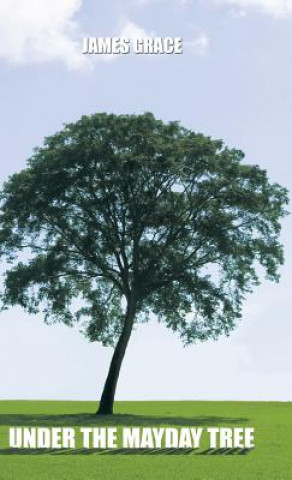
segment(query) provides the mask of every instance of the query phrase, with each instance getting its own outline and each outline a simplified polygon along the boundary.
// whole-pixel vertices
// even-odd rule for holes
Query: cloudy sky
[[[291,188],[292,168],[292,0],[116,0],[111,2],[84,0],[0,0],[0,48],[1,182],[10,174],[23,168],[34,147],[41,144],[44,137],[58,131],[64,123],[76,120],[82,115],[102,111],[118,113],[139,113],[150,111],[166,121],[179,120],[186,126],[225,141],[227,145],[242,149],[246,154],[246,161],[259,164],[268,170],[270,179]],[[291,372],[292,366],[291,339],[292,332],[290,298],[292,273],[291,218],[286,218],[282,237],[285,244],[286,260],[279,285],[265,282],[246,300],[243,319],[230,337],[185,348],[173,334],[154,322],[137,328],[130,343],[121,374],[117,395],[121,399],[219,399],[292,400]],[[41,315],[30,317],[18,308],[0,315],[0,398],[96,399],[99,395],[105,378],[112,351],[95,344],[88,344],[78,331],[61,325],[50,327],[43,325]],[[148,56],[126,55],[113,58],[81,55],[82,37],[87,36],[145,36],[150,35],[184,37],[184,55],[164,56]]]

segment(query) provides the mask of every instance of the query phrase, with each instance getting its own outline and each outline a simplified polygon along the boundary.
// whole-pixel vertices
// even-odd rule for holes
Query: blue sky
[[[259,164],[268,170],[270,178],[291,189],[292,167],[292,143],[291,139],[292,105],[292,0],[132,0],[111,2],[86,0],[0,0],[0,48],[1,182],[10,174],[23,168],[34,147],[41,144],[44,137],[58,131],[64,123],[76,120],[82,115],[102,111],[118,113],[141,113],[148,110],[164,120],[180,120],[183,125],[225,141],[227,145],[242,149],[246,154],[246,161]],[[179,340],[162,326],[154,323],[137,327],[129,346],[118,387],[117,397],[123,399],[258,399],[292,400],[291,378],[292,358],[290,342],[292,332],[289,294],[292,274],[291,249],[291,217],[284,221],[282,238],[285,245],[286,259],[279,285],[264,282],[246,302],[242,321],[228,339],[183,348]],[[0,398],[29,398],[96,399],[100,393],[112,351],[95,344],[88,344],[78,331],[61,325],[50,327],[43,325],[41,315],[31,317],[16,308],[0,315]],[[158,36],[179,36],[184,38],[184,54],[173,56],[145,56],[125,55],[112,59],[81,55],[82,36],[147,35],[152,33]]]

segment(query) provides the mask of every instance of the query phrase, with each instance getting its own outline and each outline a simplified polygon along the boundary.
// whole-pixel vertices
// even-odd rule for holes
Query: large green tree
[[[223,143],[184,128],[178,122],[164,123],[147,113],[139,116],[98,114],[83,117],[76,123],[67,125],[62,131],[46,139],[42,148],[36,149],[25,169],[11,176],[4,186],[1,196],[0,241],[0,254],[7,262],[2,299],[4,308],[18,304],[31,313],[42,311],[47,323],[62,322],[69,325],[81,321],[88,339],[115,347],[98,412],[104,414],[112,413],[115,392],[121,365],[134,324],[147,320],[152,313],[169,328],[178,333],[185,342],[202,341],[231,332],[240,316],[243,299],[259,281],[259,273],[262,269],[270,280],[278,280],[278,267],[283,261],[282,247],[279,242],[280,220],[285,213],[288,192],[277,184],[269,183],[266,172],[257,166],[243,163],[243,152],[226,148]]]

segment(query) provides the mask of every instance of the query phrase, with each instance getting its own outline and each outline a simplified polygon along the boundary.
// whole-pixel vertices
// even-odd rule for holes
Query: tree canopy
[[[257,166],[244,163],[244,154],[239,150],[227,148],[222,142],[184,128],[177,122],[164,123],[149,113],[141,115],[112,115],[103,113],[82,117],[78,122],[66,125],[62,131],[45,139],[43,146],[35,150],[25,169],[11,176],[4,186],[1,195],[0,238],[0,255],[8,261],[4,281],[5,286],[2,297],[4,307],[19,304],[31,313],[42,311],[46,322],[83,323],[86,336],[92,341],[99,341],[106,345],[117,345],[123,336],[129,338],[134,323],[148,320],[150,314],[154,314],[187,343],[206,340],[231,332],[240,316],[244,297],[259,283],[261,272],[274,282],[279,279],[278,268],[283,262],[283,249],[278,239],[287,201],[287,189],[269,181],[266,171]]]

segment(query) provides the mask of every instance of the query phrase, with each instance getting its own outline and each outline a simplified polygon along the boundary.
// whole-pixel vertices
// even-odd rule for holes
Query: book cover
[[[291,339],[290,304],[291,257],[290,230],[292,72],[290,58],[292,2],[288,0],[116,0],[111,3],[88,0],[0,0],[1,151],[0,238],[1,274],[0,301],[0,480],[97,479],[185,479],[285,480],[291,477]]]

